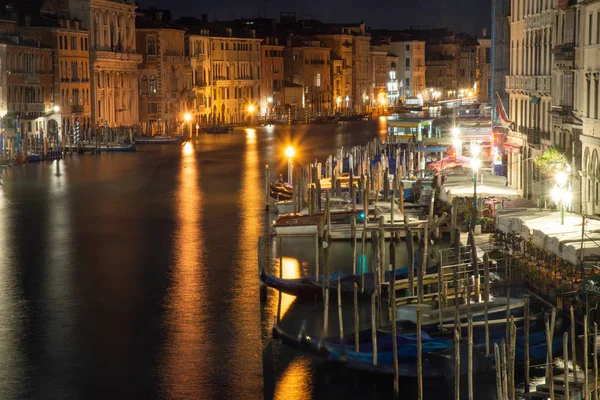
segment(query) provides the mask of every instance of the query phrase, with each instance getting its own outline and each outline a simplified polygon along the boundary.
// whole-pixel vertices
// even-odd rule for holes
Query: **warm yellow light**
[[[273,98],[272,97],[268,97],[267,100],[268,103],[272,103],[273,102]]]
[[[554,186],[551,191],[551,195],[552,199],[555,203],[558,203],[560,200],[562,196],[561,194],[561,190],[558,186]]]
[[[338,96],[336,100],[337,103],[339,104],[342,100],[340,96]]]
[[[58,113],[60,111],[60,107],[57,105],[56,104],[53,108],[54,113]]]
[[[452,127],[451,132],[452,135],[455,139],[459,137],[460,131],[458,127]]]
[[[480,153],[480,149],[479,145],[475,144],[471,144],[471,148],[470,146],[471,152],[471,156],[474,158],[478,157],[478,156]]]
[[[250,113],[254,113],[255,109],[254,105],[250,104],[247,108],[248,112]]]
[[[193,154],[194,150],[192,145],[191,142],[186,142],[184,146],[183,147],[183,154],[186,156]]]
[[[285,155],[289,158],[293,158],[295,155],[295,150],[292,146],[288,146],[285,150]]]
[[[184,119],[186,122],[190,122],[192,118],[191,114],[189,113],[185,113],[184,115]]]
[[[560,171],[558,172],[557,172],[555,176],[556,182],[561,187],[565,185],[567,181],[567,177],[565,173],[566,172]]]
[[[468,95],[469,97],[473,96],[473,92],[472,91],[468,91]]]
[[[480,168],[481,164],[481,160],[477,159],[479,158],[474,158],[472,159],[471,160],[471,168],[476,171]]]

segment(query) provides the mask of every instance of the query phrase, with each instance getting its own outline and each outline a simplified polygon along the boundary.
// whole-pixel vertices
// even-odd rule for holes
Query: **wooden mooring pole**
[[[550,399],[553,400],[555,399],[554,388],[553,369],[552,366],[553,364],[552,349],[552,339],[550,331],[550,326],[548,316],[546,316],[545,321],[546,342],[547,346],[546,374],[546,379],[549,386],[550,395]]]
[[[416,309],[417,317],[417,369],[418,391],[418,400],[423,400],[423,388],[422,365],[422,342],[421,319],[422,317],[421,312],[421,308],[419,304]]]
[[[563,368],[564,376],[564,386],[565,400],[570,400],[569,383],[569,365],[568,344],[569,346],[568,339],[569,336],[567,332],[564,332],[563,337],[563,352],[564,370]],[[573,372],[576,373],[576,370]]]
[[[378,360],[377,337],[377,331],[376,316],[377,318],[376,309],[376,293],[374,292],[371,297],[371,324],[372,332],[373,354],[373,365],[378,366]]]

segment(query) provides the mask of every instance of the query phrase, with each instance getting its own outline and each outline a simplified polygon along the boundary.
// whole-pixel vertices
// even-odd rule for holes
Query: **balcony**
[[[534,92],[535,93],[550,93],[551,89],[551,76],[506,76],[506,90],[509,91]]]
[[[539,134],[541,140],[550,141],[551,139],[551,133],[546,131],[540,131]]]
[[[527,136],[527,140],[529,145],[540,145],[540,132],[539,128],[535,128],[525,127],[525,132]]]
[[[157,55],[153,54],[145,54],[144,57],[144,62],[149,63],[149,62],[153,62],[153,63],[157,62]]]
[[[171,63],[183,63],[184,61],[183,59],[184,57],[177,55],[167,55],[165,56],[164,57],[164,62]]]
[[[45,112],[45,103],[8,103],[8,111],[19,112],[30,112],[41,113]]]
[[[80,114],[84,112],[84,106],[82,105],[72,105],[71,108],[71,113],[74,114]]]
[[[124,52],[118,52],[106,50],[96,51],[92,52],[92,57],[93,61],[103,62],[101,61],[110,62],[129,62],[133,63],[138,64],[142,61],[142,56],[138,54],[134,53]]]
[[[325,61],[323,60],[310,60],[310,64],[313,65],[324,65],[325,63]]]
[[[555,57],[555,61],[573,61],[575,56],[574,44],[570,43],[571,44],[566,44],[555,46],[552,51]]]

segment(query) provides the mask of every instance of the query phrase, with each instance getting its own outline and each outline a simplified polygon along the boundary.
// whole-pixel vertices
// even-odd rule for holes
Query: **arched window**
[[[147,54],[152,55],[156,55],[157,53],[156,44],[156,40],[154,36],[148,36],[147,39]]]
[[[150,94],[156,94],[157,92],[157,84],[156,77],[153,75],[151,75],[149,81],[149,90]]]
[[[148,79],[144,74],[141,79],[140,88],[141,94],[147,94],[148,92]]]

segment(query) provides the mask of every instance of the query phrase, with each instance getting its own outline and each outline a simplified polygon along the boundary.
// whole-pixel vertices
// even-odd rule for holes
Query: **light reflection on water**
[[[287,367],[276,385],[274,398],[277,400],[286,400],[290,399],[299,400],[310,400],[312,397],[312,388],[310,384],[308,384],[311,379],[312,368],[310,360],[304,357],[298,357],[293,359]]]
[[[182,147],[182,156],[178,179],[178,188],[173,206],[176,211],[177,221],[173,251],[175,262],[173,273],[173,282],[168,301],[169,308],[167,318],[169,337],[166,351],[165,372],[164,376],[166,389],[169,398],[187,398],[194,395],[193,381],[209,381],[211,378],[210,369],[196,368],[198,358],[206,358],[211,351],[212,343],[203,339],[206,311],[201,306],[206,303],[203,299],[207,294],[202,281],[204,269],[201,253],[203,247],[202,220],[203,199],[198,184],[200,172],[196,164],[196,155],[192,143],[188,142]]]

